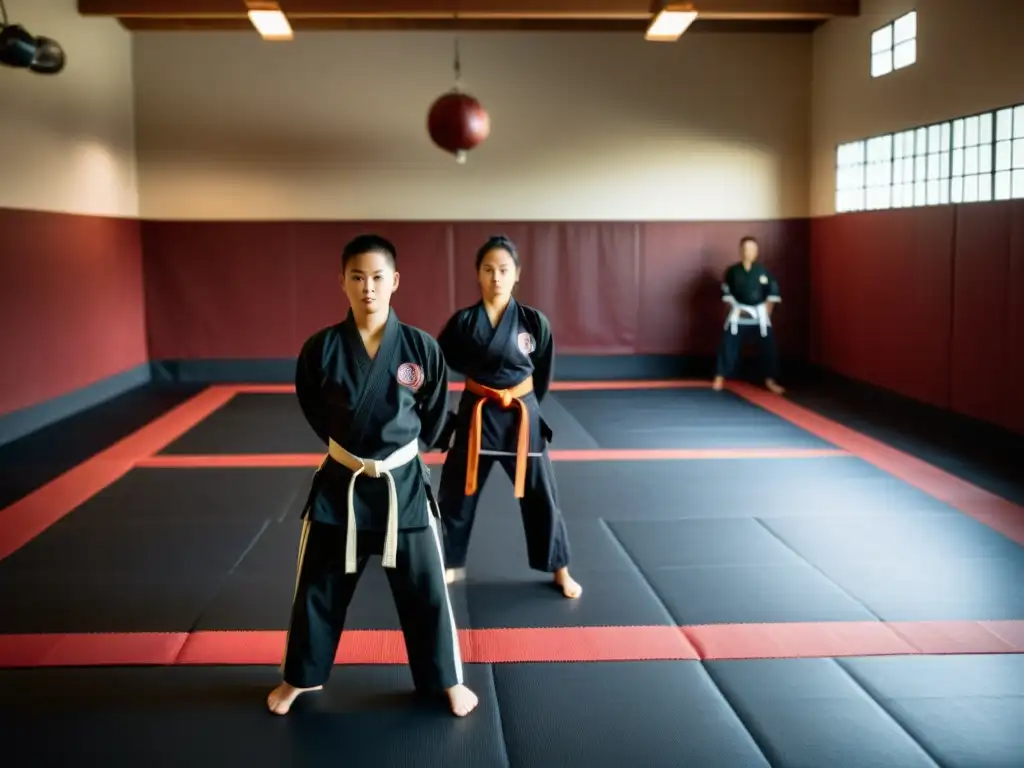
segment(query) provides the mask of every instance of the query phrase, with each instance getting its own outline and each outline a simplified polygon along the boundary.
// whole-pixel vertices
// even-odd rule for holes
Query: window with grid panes
[[[892,207],[897,208],[914,207],[915,151],[915,130],[908,130],[894,135],[893,142],[893,159],[892,174],[893,178],[892,193]]]
[[[995,115],[994,200],[1004,200],[1014,198],[1019,199],[1024,198],[1024,104],[1015,107],[998,110]]]
[[[865,209],[866,186],[866,153],[864,141],[857,141],[838,146],[837,152],[836,181],[836,211],[841,212],[861,211]]]
[[[889,134],[869,139],[866,144],[867,165],[866,170],[866,195],[865,206],[867,210],[878,210],[890,208],[892,203],[892,144],[893,136]]]
[[[876,78],[916,63],[916,47],[917,17],[916,11],[911,11],[872,33],[871,38],[871,76]]]
[[[953,144],[952,159],[951,202],[959,203],[983,202],[992,200],[993,138],[993,113],[986,113],[953,121]]]
[[[920,128],[915,132],[915,187],[914,206],[945,204],[949,202],[951,161],[950,155],[951,145],[951,123],[943,123]]]

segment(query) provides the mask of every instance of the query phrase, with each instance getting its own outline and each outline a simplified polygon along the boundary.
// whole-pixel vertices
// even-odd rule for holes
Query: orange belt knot
[[[519,420],[515,478],[514,485],[516,498],[524,498],[530,438],[529,413],[526,405],[521,398],[533,390],[533,380],[531,376],[514,387],[500,390],[487,387],[471,379],[466,379],[466,390],[479,396],[473,411],[470,423],[465,494],[472,497],[477,491],[479,460],[482,443],[482,412],[484,404],[487,400],[495,401],[507,410],[514,405],[519,408]]]

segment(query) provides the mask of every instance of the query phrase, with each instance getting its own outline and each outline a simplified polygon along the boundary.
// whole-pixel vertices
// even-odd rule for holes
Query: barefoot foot
[[[466,574],[466,569],[463,567],[459,568],[450,568],[446,570],[445,579],[446,577],[446,583],[451,584],[463,580]]]
[[[461,717],[465,716],[475,709],[478,703],[478,697],[474,692],[464,685],[460,684],[446,690],[452,712],[457,716]]]
[[[557,570],[554,576],[554,581],[562,590],[565,597],[572,599],[579,598],[582,593],[582,586],[578,583],[570,576],[567,567]]]
[[[317,686],[310,688],[298,688],[282,682],[279,686],[274,689],[268,696],[267,701],[268,707],[271,712],[275,714],[282,715],[287,714],[296,698],[301,694],[311,691],[321,690],[323,686]]]
[[[781,395],[785,393],[785,389],[779,385],[772,379],[767,379],[765,382],[766,387],[772,392],[777,395]]]
[[[721,391],[723,387],[724,383],[724,378],[720,376],[716,376],[713,381],[712,389],[716,391]]]

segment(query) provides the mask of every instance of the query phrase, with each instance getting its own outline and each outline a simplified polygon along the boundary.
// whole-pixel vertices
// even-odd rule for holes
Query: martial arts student
[[[775,279],[763,265],[757,263],[759,245],[753,237],[747,236],[740,240],[741,260],[726,270],[721,288],[723,301],[730,305],[718,351],[713,389],[721,391],[725,378],[732,374],[738,362],[744,337],[754,336],[758,339],[760,361],[767,388],[777,394],[784,394],[784,389],[776,383],[778,362],[774,336],[770,320],[774,304],[781,302],[779,287]]]
[[[269,710],[285,715],[298,695],[322,688],[330,674],[353,593],[371,555],[381,555],[401,624],[413,678],[417,691],[445,696],[453,713],[463,717],[475,708],[479,699],[464,683],[458,636],[447,590],[441,540],[430,502],[429,472],[419,455],[419,439],[429,448],[437,446],[448,415],[448,373],[440,348],[430,334],[400,322],[389,303],[399,283],[394,246],[382,238],[364,234],[344,247],[340,283],[352,307],[343,322],[320,330],[304,343],[296,365],[296,396],[310,427],[328,447],[328,453],[315,475],[303,515],[295,589],[282,670],[283,682],[268,695]]]
[[[540,404],[550,388],[555,347],[549,322],[539,310],[517,302],[511,294],[521,275],[517,249],[510,239],[500,236],[489,239],[477,252],[476,269],[482,300],[453,314],[437,339],[450,368],[467,377],[454,425],[454,438],[443,467],[439,493],[439,501],[449,582],[462,578],[480,492],[496,459],[513,482],[526,537],[529,567],[553,575],[553,580],[567,598],[579,598],[583,589],[568,572],[570,552],[566,528],[558,504],[554,470],[546,447],[553,434],[540,414]]]

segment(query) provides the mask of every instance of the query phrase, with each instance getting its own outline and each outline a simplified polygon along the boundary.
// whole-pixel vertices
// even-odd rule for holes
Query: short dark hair
[[[384,255],[391,263],[392,268],[397,270],[397,254],[395,246],[388,240],[376,234],[363,234],[354,238],[346,244],[342,254],[342,272],[346,270],[347,265],[354,257],[366,253],[378,253]]]
[[[747,235],[740,239],[739,246],[741,248],[748,242],[752,242],[756,245],[760,245],[755,237]]]
[[[476,256],[476,268],[479,269],[484,258],[489,251],[498,249],[505,250],[512,258],[517,268],[519,267],[519,259],[517,249],[515,245],[511,239],[504,235],[493,235],[479,249]]]

